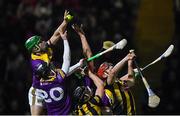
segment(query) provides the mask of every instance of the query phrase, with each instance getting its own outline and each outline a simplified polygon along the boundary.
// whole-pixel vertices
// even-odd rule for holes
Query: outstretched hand
[[[81,61],[79,61],[81,73],[82,74],[84,75],[87,74],[88,65],[87,64],[87,59],[83,59],[85,58],[79,60]]]
[[[69,11],[65,10],[64,15],[64,20],[68,21],[67,16],[68,14],[69,16]]]
[[[84,59],[80,59],[79,64],[80,62],[80,67],[87,67],[88,63],[87,64],[87,59],[83,58]]]
[[[136,58],[136,54],[135,56],[134,50],[130,50],[128,56],[127,54],[128,60],[132,60]]]
[[[62,39],[65,40],[67,40],[67,31],[64,32],[64,33],[61,31],[59,31],[60,34]]]
[[[81,24],[80,28],[77,24],[73,24],[72,27],[79,35],[84,35],[85,34],[83,30],[83,24]]]

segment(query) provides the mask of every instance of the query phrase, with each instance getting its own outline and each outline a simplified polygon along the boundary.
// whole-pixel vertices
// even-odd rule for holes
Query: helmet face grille
[[[27,49],[29,50],[27,51],[32,51],[32,50],[34,46],[39,44],[41,39],[41,37],[39,36],[33,36],[29,38],[25,43],[26,50]]]
[[[98,69],[97,75],[101,78],[104,78],[102,77],[103,75],[105,70],[109,68],[110,64],[110,63],[105,62],[103,63],[102,63]]]
[[[78,86],[75,90],[73,94],[75,99],[80,103],[82,103],[86,102],[91,98],[92,94],[92,93],[91,89],[85,86]]]
[[[85,90],[85,87],[83,86],[78,86],[75,90],[73,96],[74,94],[74,98],[78,101],[80,101],[78,102],[82,101],[82,97]]]

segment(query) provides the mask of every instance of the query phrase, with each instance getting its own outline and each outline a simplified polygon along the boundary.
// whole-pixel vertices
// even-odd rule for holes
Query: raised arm
[[[109,84],[112,84],[116,78],[119,72],[125,64],[126,62],[127,64],[127,61],[134,58],[135,56],[135,54],[134,53],[130,53],[127,55],[113,67],[112,70],[111,69],[108,73],[107,83]],[[128,61],[128,67],[130,65]],[[130,69],[128,68],[129,73],[130,71]]]
[[[128,60],[128,56],[129,54],[120,61],[113,67],[112,72],[114,72],[115,76],[116,76],[123,67],[125,64],[125,62],[126,64]]]
[[[128,88],[129,87],[133,86],[135,82],[134,78],[133,65],[133,57],[131,57],[130,59],[129,57],[128,64],[128,74],[127,74],[120,78],[120,80],[128,82],[127,83]],[[131,53],[133,54],[135,53]],[[135,55],[131,55],[133,56]]]
[[[63,34],[65,31],[68,23],[67,16],[69,13],[67,10],[65,10],[64,15],[64,19],[62,23],[60,25],[55,31],[54,33],[48,41],[48,44],[51,45],[55,45],[60,38],[61,36],[59,32],[61,31]]]
[[[97,88],[96,89],[95,95],[97,95],[102,98],[104,94],[104,85],[102,80],[96,75],[89,70],[88,73],[89,76],[93,81]]]
[[[117,76],[117,75],[122,68],[124,66],[128,59],[128,55],[120,61],[111,69],[107,71],[108,76],[107,81],[108,85],[112,84],[116,78]]]
[[[84,59],[81,59],[79,62],[74,65],[70,67],[68,72],[67,75],[68,77],[70,75],[76,71],[81,67],[84,65]]]
[[[80,27],[76,24],[73,24],[72,27],[77,33],[80,37],[82,45],[83,51],[84,56],[87,58],[93,57],[92,56],[92,52],[90,47],[87,41],[87,39],[84,32],[82,27],[83,27],[82,23]],[[90,70],[94,72],[94,62],[92,61],[88,63]]]
[[[64,47],[63,60],[62,68],[61,68],[64,72],[66,75],[68,73],[70,65],[71,58],[71,54],[69,44],[67,38],[67,31],[64,32],[64,33],[60,31],[60,34],[63,40]]]

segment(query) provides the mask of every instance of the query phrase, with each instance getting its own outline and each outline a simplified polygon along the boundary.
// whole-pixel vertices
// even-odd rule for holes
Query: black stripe
[[[118,97],[121,97],[117,95],[115,91],[115,86],[116,86],[119,88],[117,88],[120,95],[122,96],[120,90],[117,82],[116,81],[113,85],[113,89],[115,101],[115,103],[113,107],[113,113],[114,115],[118,115],[122,114],[123,110],[122,106],[121,101],[118,100]],[[123,101],[122,100],[122,102],[123,102]]]
[[[117,106],[118,102],[116,101],[118,101],[115,93],[114,86],[113,87],[114,83],[113,85],[107,87],[106,89],[107,89],[112,92],[114,100],[114,102],[110,107],[113,112],[114,116],[115,115],[120,113],[116,113],[116,108],[118,105]],[[118,109],[118,111],[119,111],[119,110]]]
[[[92,107],[91,106],[89,102],[87,104],[88,109],[92,114],[93,115],[98,115],[97,111]]]
[[[95,96],[99,101],[100,102],[96,101],[96,102],[98,106],[102,105],[102,99],[99,95],[95,95]]]
[[[116,82],[118,86],[122,97],[123,105],[123,115],[126,115],[127,113],[127,104],[126,97],[124,91],[121,90],[121,84],[118,82]]]
[[[100,97],[96,96],[92,98],[91,98],[90,102],[93,104],[98,105],[100,104],[96,101],[95,97],[96,98],[98,99]]]
[[[113,94],[116,101],[118,101],[117,96],[115,91],[115,87],[116,83],[114,83],[112,87],[113,87],[112,91],[113,89]]]
[[[130,99],[131,111],[131,112],[133,115],[137,113],[136,112],[134,108],[135,105],[133,99],[134,101],[133,96],[130,90],[128,92]]]

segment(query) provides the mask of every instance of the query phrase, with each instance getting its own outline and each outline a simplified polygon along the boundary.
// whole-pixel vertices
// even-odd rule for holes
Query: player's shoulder
[[[60,76],[64,78],[66,75],[64,71],[62,69],[58,68],[56,69],[58,73],[59,75],[60,73]]]

